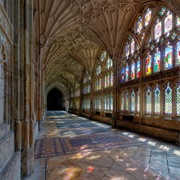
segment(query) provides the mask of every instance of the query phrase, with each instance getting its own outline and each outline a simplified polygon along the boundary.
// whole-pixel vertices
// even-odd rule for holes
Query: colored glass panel
[[[125,54],[126,52],[126,57],[129,56],[129,52],[130,48],[129,50],[129,45],[126,45]]]
[[[121,110],[124,110],[124,93],[122,93],[121,96]]]
[[[130,110],[129,109],[129,94],[127,90],[126,95],[125,108],[126,111]]]
[[[176,16],[176,26],[180,26],[180,17],[178,16]]]
[[[162,32],[162,25],[161,21],[158,21],[155,26],[154,34],[155,32],[154,36],[156,40],[159,40],[160,36],[161,38]]]
[[[164,100],[165,106],[165,108],[164,113],[170,115],[172,114],[172,88],[171,88],[169,83],[167,83],[165,90]]]
[[[106,51],[103,51],[100,57],[100,60],[103,61],[105,59],[106,55]]]
[[[168,12],[168,13],[164,21],[165,27],[164,28],[164,32],[167,33],[171,31],[172,29],[172,13]]]
[[[131,54],[133,54],[135,50],[135,43],[134,38],[131,43]]]
[[[140,34],[142,30],[143,26],[142,21],[142,17],[140,16],[138,17],[137,28],[137,33]]]
[[[146,27],[149,23],[151,18],[152,13],[151,9],[148,8],[146,11],[145,16],[145,25]]]
[[[121,71],[121,82],[124,82],[125,80],[124,67]]]
[[[160,62],[161,56],[160,58],[161,54],[160,56],[160,51],[159,51],[155,53],[154,56],[154,63],[153,61],[154,65],[153,68],[154,72],[159,72],[160,70]]]
[[[110,76],[111,80],[110,79],[111,86],[113,86],[113,76],[114,78],[113,73],[112,71]]]
[[[172,46],[169,46],[165,48],[165,52],[164,63],[164,69],[167,69],[172,68],[172,62],[173,64],[172,60],[173,61],[172,57],[172,53],[173,49]]]
[[[160,89],[158,85],[157,85],[154,91],[154,110],[155,114],[160,114]]]
[[[160,11],[159,10],[159,15],[162,16],[163,16],[166,10],[166,7],[162,7]]]
[[[131,112],[134,112],[135,110],[135,95],[134,91],[132,91],[131,96]]]
[[[137,112],[141,111],[140,110],[140,90],[138,90],[137,95]]]
[[[151,92],[150,88],[147,88],[146,90],[146,94],[144,95],[146,95],[145,100],[146,98],[146,113],[150,114],[151,112]]]
[[[131,79],[135,79],[135,64],[134,62],[131,66]]]
[[[180,42],[177,43],[176,52],[176,63],[175,61],[176,66],[179,66],[180,64]]]
[[[148,55],[146,59],[146,75],[150,75],[152,72],[152,66],[151,68],[152,60],[152,56],[150,55]]]
[[[129,67],[127,65],[125,73],[125,81],[128,81],[129,79]]]
[[[110,110],[113,110],[113,94],[111,92],[110,99]]]
[[[137,63],[136,76],[138,78],[140,78],[140,61],[141,60],[137,61]]]
[[[176,94],[176,113],[179,117],[180,115],[180,81],[177,85]]]

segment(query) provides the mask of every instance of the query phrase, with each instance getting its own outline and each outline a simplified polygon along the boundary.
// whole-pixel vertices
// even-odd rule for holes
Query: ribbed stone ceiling
[[[44,77],[46,89],[56,86],[60,88],[62,92],[66,92],[70,87],[74,87],[76,83],[81,83],[83,72],[88,72],[92,75],[93,74],[98,57],[102,49],[105,49],[111,57],[118,57],[121,49],[121,45],[125,34],[139,6],[153,1],[145,0],[39,0],[40,16],[40,36],[41,52],[43,63]],[[179,0],[170,1],[166,0],[171,6],[171,3],[176,6],[180,6]],[[159,1],[154,2],[158,3]]]

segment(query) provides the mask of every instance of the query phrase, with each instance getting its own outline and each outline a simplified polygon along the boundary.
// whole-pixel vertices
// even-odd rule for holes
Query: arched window
[[[100,61],[104,61],[106,57],[106,53],[107,55],[106,51],[103,51],[100,56]]]
[[[125,103],[125,110],[128,111],[129,109],[129,91],[127,89],[126,94],[125,100],[126,98]]]
[[[135,63],[132,63],[131,66],[131,78],[132,80],[135,79]]]
[[[138,88],[136,95],[137,99],[136,103],[137,101],[137,110],[135,111],[139,112],[140,110],[140,89]]]
[[[153,72],[155,72],[155,73],[160,71],[160,67],[161,55],[160,51],[158,51],[154,54],[153,65]]]
[[[164,87],[164,113],[168,115],[171,115],[172,113],[172,85],[168,82]]]
[[[142,17],[140,16],[138,17],[137,26],[137,33],[140,34],[141,34],[142,28],[143,30],[143,26]]]
[[[125,77],[124,68],[122,68],[121,71],[121,77],[120,80],[121,78],[121,83],[125,82]]]
[[[154,30],[154,39],[158,42],[162,34],[162,22],[158,19],[156,22]]]
[[[147,87],[145,93],[145,98],[146,112],[147,114],[151,114],[152,110],[151,106],[152,102],[152,93],[150,87]]]
[[[159,85],[156,85],[154,89],[154,113],[156,114],[160,114],[160,91],[161,93]]]
[[[128,81],[129,79],[129,66],[126,66],[125,75],[125,81]]]
[[[140,60],[138,60],[136,64],[136,77],[139,78],[140,78],[140,70],[141,72],[140,67]]]

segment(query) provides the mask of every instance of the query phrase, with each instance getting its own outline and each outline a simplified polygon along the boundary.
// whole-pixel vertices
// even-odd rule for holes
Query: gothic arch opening
[[[47,110],[64,110],[63,99],[64,99],[63,95],[61,91],[55,88],[53,89],[48,93],[47,98]]]

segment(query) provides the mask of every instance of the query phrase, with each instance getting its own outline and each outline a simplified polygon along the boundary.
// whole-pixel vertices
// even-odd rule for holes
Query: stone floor
[[[151,138],[134,133],[123,130],[113,129],[109,126],[95,121],[89,121],[88,119],[84,118],[64,112],[49,112],[45,122],[44,120],[42,131],[39,134],[37,139],[50,138],[79,138],[91,135],[106,135],[106,133],[93,131],[99,127],[107,129],[108,133],[112,133],[132,140],[132,142],[139,142],[138,144],[130,143],[123,147],[123,144],[118,147],[114,147],[110,142],[109,148],[105,147],[97,148],[88,150],[89,145],[84,152],[79,148],[79,152],[67,154],[64,152],[65,154],[58,156],[47,156],[35,159],[35,173],[30,177],[26,179],[31,180],[102,180],[141,180],[145,179],[150,180],[180,180],[180,148],[176,146]],[[44,151],[51,152],[51,148],[46,144]],[[83,123],[79,123],[81,119]],[[63,123],[67,121],[67,123]]]

